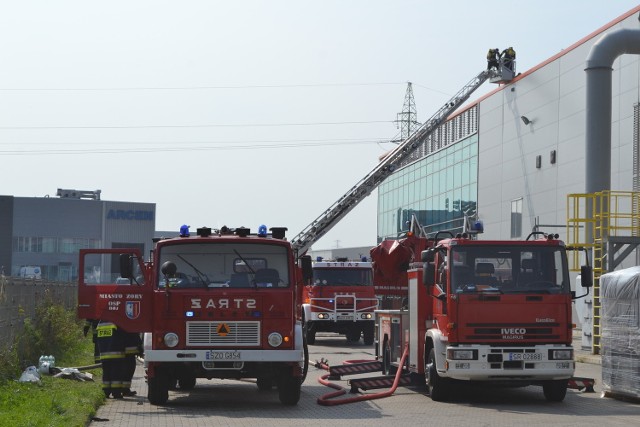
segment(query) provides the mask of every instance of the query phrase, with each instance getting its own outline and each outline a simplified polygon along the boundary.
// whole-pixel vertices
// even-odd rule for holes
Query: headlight
[[[179,339],[177,334],[172,332],[170,332],[165,334],[164,338],[164,342],[166,346],[172,348],[178,345]]]
[[[570,349],[563,349],[561,350],[550,350],[549,353],[549,359],[552,360],[572,360],[573,358],[573,351]]]
[[[477,360],[477,354],[476,350],[466,349],[447,349],[447,358],[451,360]]]
[[[268,343],[273,347],[277,347],[281,345],[283,341],[282,335],[280,333],[274,332],[268,336]]]
[[[329,315],[326,313],[319,313],[318,315],[318,319],[329,319]]]
[[[372,318],[372,314],[370,313],[365,313],[361,315],[361,318],[364,319],[370,319]]]

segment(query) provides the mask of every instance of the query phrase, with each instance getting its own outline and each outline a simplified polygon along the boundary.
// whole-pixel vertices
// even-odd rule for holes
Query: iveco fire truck
[[[535,232],[526,240],[488,241],[475,240],[464,234],[441,239],[436,238],[432,247],[422,252],[423,267],[408,270],[408,310],[381,310],[376,313],[378,341],[376,349],[387,369],[395,370],[405,344],[409,345],[408,371],[424,380],[433,400],[442,401],[449,399],[460,383],[511,386],[540,385],[548,401],[563,401],[569,380],[573,375],[575,366],[572,342],[572,299],[577,297],[571,290],[567,254],[568,247],[554,235]],[[582,286],[589,288],[592,282],[591,268],[588,264],[582,267],[581,276]]]
[[[374,341],[374,311],[378,305],[372,280],[372,270],[371,263],[366,261],[366,256],[363,261],[350,261],[345,258],[340,258],[334,261],[325,261],[319,260],[313,263],[313,276],[311,284],[305,287],[303,295],[304,328],[308,345],[315,343],[316,332],[335,332],[346,335],[348,341],[357,342],[363,337],[365,345],[372,345]]]
[[[302,284],[311,277],[311,259],[302,256],[298,267],[293,249],[285,237],[285,228],[271,228],[268,234],[266,226],[260,226],[257,234],[251,234],[248,228],[199,228],[196,235],[191,235],[187,227],[182,226],[179,237],[157,240],[149,260],[145,263],[138,249],[82,249],[80,253],[78,314],[80,318],[108,320],[128,332],[145,332],[144,357],[148,383],[148,400],[157,406],[167,402],[170,388],[192,389],[199,378],[237,379],[256,378],[258,389],[269,389],[277,385],[280,401],[288,406],[297,404],[308,361],[303,340],[300,303]],[[128,278],[128,284],[115,283],[118,278]]]

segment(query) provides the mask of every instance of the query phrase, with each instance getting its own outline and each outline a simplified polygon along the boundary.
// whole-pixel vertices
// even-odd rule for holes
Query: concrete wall
[[[50,296],[54,301],[61,304],[70,310],[76,311],[77,301],[77,283],[61,283],[0,276],[0,348],[12,343],[14,337],[21,331],[24,325],[25,319],[34,317],[37,303],[44,300],[45,296]]]

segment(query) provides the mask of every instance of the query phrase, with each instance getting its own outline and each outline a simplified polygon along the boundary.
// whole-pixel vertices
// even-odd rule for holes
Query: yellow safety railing
[[[600,278],[606,271],[606,252],[605,243],[607,238],[613,236],[632,236],[637,237],[640,233],[640,192],[607,191],[593,193],[571,194],[567,195],[567,244],[578,245],[591,249],[593,261],[594,286],[592,291],[593,299],[593,311],[592,352],[597,355],[600,351],[601,326],[600,303]],[[581,262],[579,251],[573,251],[573,256],[570,260],[570,271],[580,271]],[[590,233],[592,241],[586,242]]]

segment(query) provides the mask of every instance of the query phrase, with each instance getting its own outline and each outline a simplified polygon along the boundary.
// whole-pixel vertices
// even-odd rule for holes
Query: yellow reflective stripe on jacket
[[[100,359],[103,360],[120,359],[125,357],[124,352],[120,351],[116,351],[114,352],[102,352],[100,355]]]

